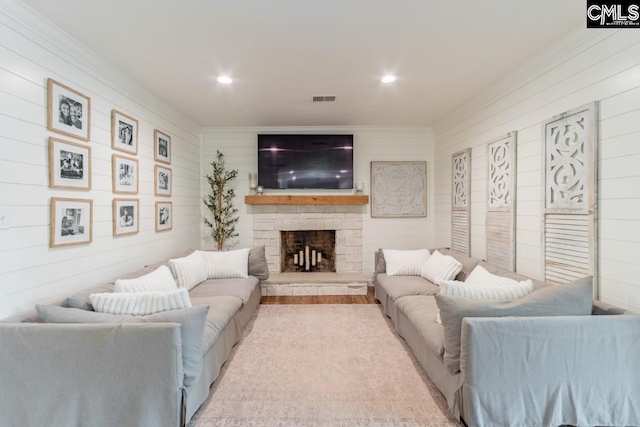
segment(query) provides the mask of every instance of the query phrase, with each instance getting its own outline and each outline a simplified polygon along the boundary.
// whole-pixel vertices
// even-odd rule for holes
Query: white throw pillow
[[[98,312],[119,315],[146,315],[164,311],[191,307],[188,291],[183,288],[177,290],[162,292],[145,292],[123,293],[99,293],[90,295],[90,299],[95,311]]]
[[[477,265],[465,280],[465,283],[476,285],[503,286],[511,286],[519,283],[518,281],[513,279],[501,276],[496,275],[491,273],[481,266]]]
[[[207,266],[202,255],[195,250],[193,253],[185,257],[169,260],[169,267],[175,278],[178,287],[190,290],[197,285],[204,281],[208,278]]]
[[[451,281],[444,280],[440,282],[440,294],[457,296],[471,299],[492,300],[509,301],[521,298],[534,291],[534,285],[531,280],[527,280],[510,285],[483,285],[471,284],[467,282]]]
[[[454,279],[464,266],[461,263],[451,256],[443,255],[438,251],[436,249],[431,255],[424,264],[421,271],[421,276],[426,279],[437,285],[443,280],[450,280]]]
[[[231,251],[199,251],[205,262],[207,269],[207,279],[213,279],[236,278],[248,278],[248,259],[249,249],[240,249]]]
[[[157,269],[150,273],[140,277],[132,279],[119,279],[115,281],[114,292],[118,293],[125,292],[155,292],[176,290],[177,286],[174,278],[171,272],[167,266],[162,265]]]
[[[430,253],[427,249],[413,250],[403,250],[383,249],[383,253],[386,265],[386,272],[387,276],[420,276],[424,263],[428,260]]]

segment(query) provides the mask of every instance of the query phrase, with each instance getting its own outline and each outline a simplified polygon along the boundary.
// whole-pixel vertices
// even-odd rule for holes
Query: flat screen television
[[[353,189],[353,135],[340,135],[304,134],[300,135],[286,134],[282,135],[272,134],[258,134],[258,185],[266,189]]]

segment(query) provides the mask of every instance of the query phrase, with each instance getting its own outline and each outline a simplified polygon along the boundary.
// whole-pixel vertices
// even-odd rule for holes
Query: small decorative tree
[[[207,226],[212,228],[212,235],[217,244],[218,250],[222,250],[225,241],[238,235],[235,231],[235,225],[239,219],[237,215],[238,211],[233,204],[233,200],[235,193],[233,188],[229,188],[231,183],[237,176],[238,170],[226,171],[223,153],[218,150],[216,155],[216,159],[211,164],[213,168],[213,175],[206,175],[207,180],[211,188],[211,194],[203,199],[204,204],[211,212],[213,217],[213,221],[203,217],[204,222]]]

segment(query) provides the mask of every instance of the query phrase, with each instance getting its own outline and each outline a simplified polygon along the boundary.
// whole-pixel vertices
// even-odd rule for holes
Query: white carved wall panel
[[[487,185],[486,222],[486,261],[492,264],[515,272],[515,212],[516,178],[516,133],[512,132],[488,142],[487,147],[488,174]]]
[[[471,148],[452,155],[452,228],[451,249],[458,252],[470,255],[470,185],[471,163]]]
[[[594,292],[597,296],[596,286],[597,280],[596,203],[597,119],[597,105],[595,102],[555,117],[543,123],[544,171],[543,205],[544,235],[543,254],[545,279],[552,283],[566,283],[586,275],[594,275]]]

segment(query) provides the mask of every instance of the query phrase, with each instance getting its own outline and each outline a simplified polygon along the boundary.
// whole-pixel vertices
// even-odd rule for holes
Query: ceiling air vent
[[[312,102],[331,102],[335,101],[336,97],[337,96],[313,96],[312,100],[314,101]]]

